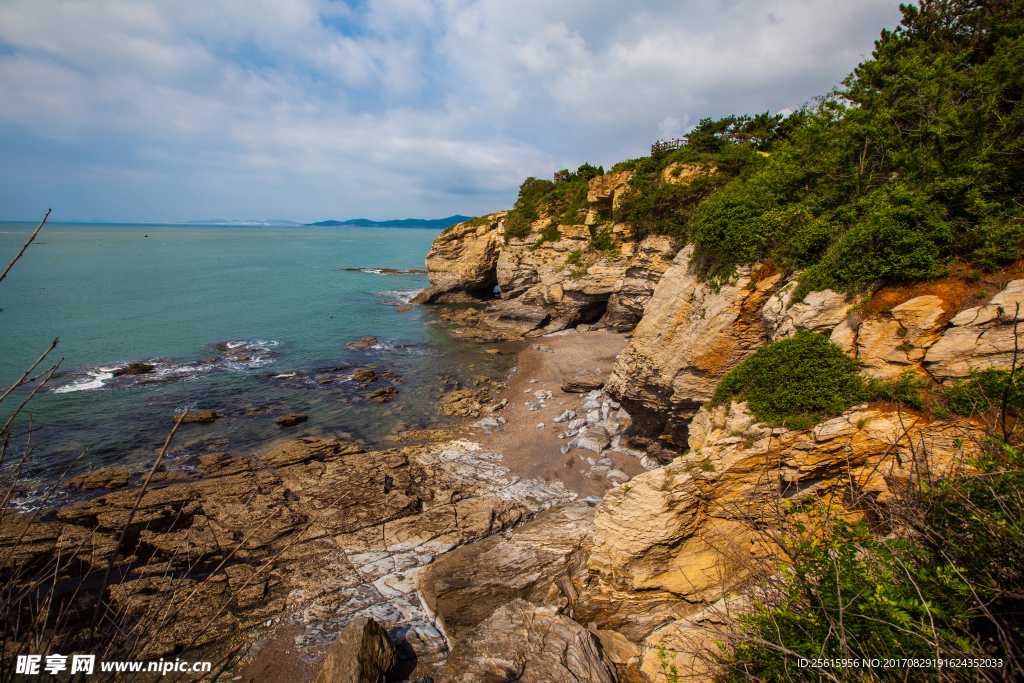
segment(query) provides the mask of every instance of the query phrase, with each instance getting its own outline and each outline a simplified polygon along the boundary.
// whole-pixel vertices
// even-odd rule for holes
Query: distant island
[[[387,227],[410,228],[428,228],[443,229],[470,219],[470,216],[454,215],[446,218],[429,220],[412,218],[400,220],[376,221],[361,218],[344,221],[329,220],[307,224],[307,226],[328,227],[342,226],[359,227]]]

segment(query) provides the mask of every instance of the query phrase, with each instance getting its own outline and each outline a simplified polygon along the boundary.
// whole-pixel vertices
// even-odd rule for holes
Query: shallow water
[[[58,373],[18,419],[15,432],[25,433],[31,425],[33,448],[23,475],[28,493],[55,478],[78,454],[87,453],[70,474],[104,465],[146,466],[167,435],[174,414],[186,409],[215,411],[225,417],[211,424],[184,424],[175,439],[174,457],[186,462],[202,452],[252,450],[276,439],[311,434],[332,435],[362,440],[369,446],[389,445],[388,434],[437,425],[436,397],[444,378],[472,383],[474,377],[507,375],[512,356],[485,355],[483,348],[451,339],[440,325],[423,325],[438,315],[424,306],[400,313],[394,309],[429,284],[425,275],[341,270],[347,268],[421,269],[436,230],[361,228],[281,228],[131,225],[48,224],[0,287],[0,387],[15,381],[56,336],[61,338],[53,359],[64,358]],[[396,400],[382,405],[365,400],[368,391],[393,384],[383,379],[364,389],[350,379],[352,370],[363,366],[400,374]],[[8,263],[35,226],[24,223],[0,223],[0,259]],[[304,426],[284,431],[273,422],[276,416],[304,412],[310,417]],[[114,369],[139,361],[154,366],[147,374],[113,376]],[[4,421],[27,391],[23,388],[0,406]],[[365,335],[379,338],[365,350],[346,346]]]

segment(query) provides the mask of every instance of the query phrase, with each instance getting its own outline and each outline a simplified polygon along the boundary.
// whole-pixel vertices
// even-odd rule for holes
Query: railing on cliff
[[[686,138],[665,140],[659,140],[652,144],[651,149],[651,157],[661,153],[681,148],[687,144]]]

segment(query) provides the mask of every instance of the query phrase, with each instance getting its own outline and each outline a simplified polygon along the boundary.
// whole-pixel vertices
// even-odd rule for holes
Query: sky
[[[0,220],[37,220],[52,206],[54,220],[159,221],[282,219],[304,222],[365,217],[376,220],[482,214],[512,206],[522,179],[588,163],[605,165],[648,154],[652,141],[684,134],[703,117],[788,111],[833,87],[869,55],[882,28],[896,28],[900,14],[895,0],[563,0],[0,0]]]

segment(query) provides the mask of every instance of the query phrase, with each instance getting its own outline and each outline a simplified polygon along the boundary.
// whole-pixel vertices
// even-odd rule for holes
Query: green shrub
[[[1024,383],[1017,372],[1011,379],[1009,371],[990,368],[972,374],[966,381],[957,379],[952,386],[945,388],[943,392],[948,408],[957,414],[968,416],[983,413],[993,408],[1000,408],[1005,394],[1007,401],[1007,408],[1015,413],[1024,408]]]
[[[866,397],[871,400],[877,400],[894,401],[921,411],[925,407],[920,391],[927,386],[927,381],[919,376],[915,371],[909,369],[900,373],[895,379],[886,381],[870,378],[865,378],[866,392]]]
[[[473,218],[465,222],[466,225],[473,227],[477,227],[490,224],[492,214],[489,214],[474,218]]]
[[[531,251],[535,251],[545,242],[557,242],[562,238],[557,225],[551,223],[545,230],[540,237],[530,248]]]
[[[1019,449],[1001,444],[973,463],[979,472],[911,489],[896,508],[897,522],[912,533],[877,539],[865,525],[809,515],[816,528],[795,522],[785,540],[791,564],[780,576],[764,577],[768,598],[756,603],[754,613],[740,619],[743,632],[738,645],[719,659],[723,680],[780,682],[834,680],[844,681],[887,680],[1018,680],[1024,672],[1020,660],[1024,645],[1024,573],[1019,562],[1024,550],[1024,459]],[[1001,659],[1005,668],[942,669],[925,661],[937,658]],[[897,660],[918,659],[918,666],[865,668],[864,659]],[[799,665],[798,659],[857,661],[855,666],[818,668]]]
[[[861,379],[857,374],[857,363],[823,335],[800,329],[795,336],[764,346],[724,376],[716,389],[712,402],[715,406],[730,400],[745,401],[759,421],[792,425],[795,418],[802,425],[841,413],[864,399],[865,392]]]
[[[569,254],[566,260],[567,265],[575,266],[579,266],[583,264],[583,249],[577,249]]]
[[[591,249],[599,253],[606,258],[616,258],[621,252],[621,244],[615,240],[611,228],[605,227],[597,234],[593,236],[590,245]]]

